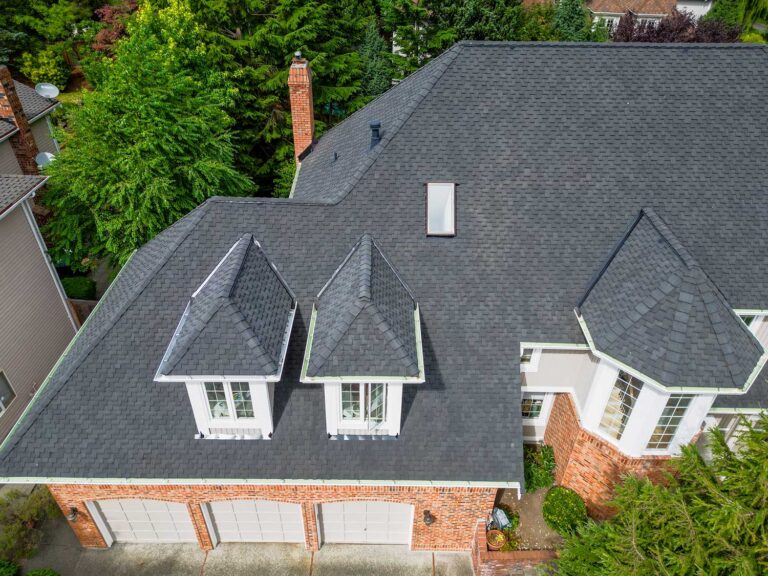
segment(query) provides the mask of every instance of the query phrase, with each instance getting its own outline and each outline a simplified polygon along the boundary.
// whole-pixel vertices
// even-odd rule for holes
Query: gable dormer
[[[411,292],[381,251],[371,236],[366,234],[356,244],[319,294],[314,303],[301,378],[302,382],[313,383],[318,382],[324,384],[327,430],[333,436],[351,434],[399,435],[403,384],[424,382],[424,369],[418,304]]]
[[[233,438],[267,438],[273,433],[272,404],[275,384],[281,377],[296,306],[296,298],[252,234],[244,234],[230,249],[190,299],[156,373],[155,382],[186,382],[200,437]]]

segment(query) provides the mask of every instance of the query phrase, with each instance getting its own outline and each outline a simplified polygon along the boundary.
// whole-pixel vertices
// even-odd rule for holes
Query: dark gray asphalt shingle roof
[[[0,215],[10,208],[24,196],[45,181],[45,177],[41,176],[17,175],[0,175]]]
[[[419,377],[419,345],[417,341],[414,314],[417,304],[413,296],[369,234],[364,234],[318,296],[315,306],[316,316],[306,374],[311,377],[348,376]]]
[[[0,118],[0,141],[2,141],[14,134],[18,130],[14,122],[4,118]]]
[[[713,408],[747,409],[751,410],[758,409],[768,411],[768,364],[766,364],[757,378],[746,394],[738,395],[718,395],[714,401]]]
[[[30,121],[51,110],[57,106],[59,102],[55,99],[51,99],[40,96],[34,89],[18,81],[14,81],[17,93],[26,117]]]
[[[290,329],[295,301],[293,295],[251,234],[244,234],[223,257],[201,287],[192,296],[178,329],[159,367],[159,374],[169,376],[273,376],[278,374],[281,363],[286,331]]]
[[[755,46],[462,44],[457,47],[442,71],[366,170],[354,161],[349,169],[360,175],[339,203],[316,202],[270,199],[212,199],[141,249],[122,273],[1,454],[0,475],[17,476],[187,478],[290,478],[519,481],[523,478],[518,353],[520,341],[584,343],[573,308],[640,208],[653,207],[736,309],[768,309],[768,240],[764,224],[768,222],[765,95],[768,91],[768,52]],[[296,295],[298,308],[282,380],[275,388],[275,433],[271,441],[194,441],[195,420],[184,388],[151,381],[188,301],[226,251],[246,232],[257,238]],[[390,442],[327,440],[322,387],[298,382],[313,300],[364,232],[372,235],[419,301],[426,383],[405,386],[401,436]],[[457,182],[457,235],[453,239],[424,236],[424,183],[432,180]],[[323,146],[342,146],[343,129],[337,127],[323,138],[301,167],[299,187],[324,178],[321,164],[310,170],[308,160]],[[386,109],[401,110],[410,104],[393,97]],[[375,118],[364,110],[355,114],[362,127]],[[337,173],[320,190],[343,187]],[[394,90],[409,92],[407,80]]]
[[[652,209],[645,209],[639,216],[581,302],[579,310],[597,349],[664,385],[674,387],[744,389],[764,352],[762,346],[725,300],[721,293],[663,220]]]

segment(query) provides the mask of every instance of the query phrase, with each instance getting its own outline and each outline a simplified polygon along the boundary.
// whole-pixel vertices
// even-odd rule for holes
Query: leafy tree
[[[76,32],[78,27],[82,22],[90,17],[90,10],[88,6],[74,0],[60,0],[53,2],[42,0],[31,0],[29,4],[30,12],[18,14],[15,18],[16,23],[27,27],[48,42],[62,41],[71,39]]]
[[[558,563],[558,574],[565,576],[649,576],[653,575],[688,576],[704,574],[712,576],[755,576],[768,573],[768,429],[768,416],[763,415],[756,425],[749,425],[740,439],[740,449],[737,453],[729,449],[721,432],[716,430],[710,432],[713,460],[707,464],[693,446],[685,447],[682,455],[673,461],[674,475],[669,477],[668,485],[654,485],[647,481],[628,477],[618,489],[613,504],[618,511],[615,517],[601,524],[590,522],[575,535],[568,537]]]
[[[129,15],[135,11],[138,7],[137,0],[123,0],[118,4],[108,4],[96,10],[95,13],[102,26],[95,35],[93,40],[92,49],[98,52],[103,52],[108,54],[112,53],[116,42],[126,34],[126,24]]]
[[[44,82],[52,83],[62,89],[64,89],[70,76],[70,68],[63,56],[61,51],[54,46],[49,46],[35,53],[25,53],[22,57],[22,64],[20,68],[21,72],[35,83]]]
[[[582,0],[559,0],[556,5],[554,15],[554,28],[560,40],[567,41],[581,41],[589,38],[590,22],[589,13]]]
[[[691,13],[675,11],[657,23],[646,21],[638,23],[635,16],[629,12],[625,13],[620,20],[613,36],[613,42],[643,42],[666,43],[710,43],[737,42],[741,29],[737,26],[732,26],[718,20],[697,20]]]
[[[388,47],[373,21],[368,28],[360,50],[360,55],[362,63],[361,91],[364,96],[375,97],[388,89],[391,85],[394,72],[389,55]]]
[[[83,94],[83,106],[74,110],[69,120],[71,131],[65,134],[61,153],[49,167],[49,188],[43,200],[55,213],[46,230],[53,242],[52,256],[76,268],[87,267],[92,258],[107,256],[122,265],[133,251],[212,194],[243,195],[252,187],[249,181],[234,168],[234,149],[231,142],[232,119],[227,113],[234,91],[218,70],[217,58],[202,41],[202,31],[185,0],[171,0],[162,10],[147,1],[128,26],[129,36],[117,44],[114,59],[105,58],[93,67],[98,78],[96,91]]]
[[[524,10],[524,22],[520,34],[520,40],[529,41],[551,41],[557,39],[557,33],[554,26],[554,18],[555,8],[552,3],[547,2],[543,4],[536,4]]]

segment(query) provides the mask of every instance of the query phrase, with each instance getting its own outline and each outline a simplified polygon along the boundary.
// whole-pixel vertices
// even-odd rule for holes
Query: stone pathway
[[[563,539],[559,534],[548,527],[543,518],[541,511],[543,501],[548,489],[541,489],[534,492],[525,494],[519,501],[514,490],[504,490],[500,501],[519,513],[520,519],[520,525],[517,531],[520,541],[520,550],[547,550],[556,549],[562,547]]]

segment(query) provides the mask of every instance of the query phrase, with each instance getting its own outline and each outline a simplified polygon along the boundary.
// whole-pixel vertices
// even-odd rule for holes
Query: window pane
[[[752,322],[755,320],[755,316],[743,316],[741,317],[743,321],[747,326],[751,326]]]
[[[219,382],[206,382],[205,385],[206,393],[210,411],[213,418],[229,418],[230,416],[223,383]]]
[[[540,416],[543,405],[543,398],[527,397],[522,398],[522,418],[534,419]]]
[[[0,372],[0,414],[4,411],[15,397],[15,394],[8,381],[4,373]]]
[[[253,418],[254,414],[249,384],[246,382],[231,382],[231,387],[236,417],[239,418]]]
[[[690,395],[674,394],[668,400],[651,437],[647,446],[648,449],[664,449],[668,448],[689,405],[692,397]]]
[[[600,424],[600,428],[611,436],[618,440],[621,438],[634,405],[641,390],[643,385],[642,381],[629,375],[626,372],[620,371],[610,397]]]
[[[455,221],[454,214],[454,184],[450,183],[431,183],[427,185],[427,230],[428,234],[455,234],[454,225]]]
[[[530,363],[534,352],[534,348],[524,348],[522,351],[520,360],[521,364]]]
[[[360,384],[342,384],[342,420],[357,420],[361,418],[360,401]]]
[[[385,384],[371,384],[369,390],[369,403],[370,407],[369,412],[369,422],[374,423],[382,423],[385,419]]]

